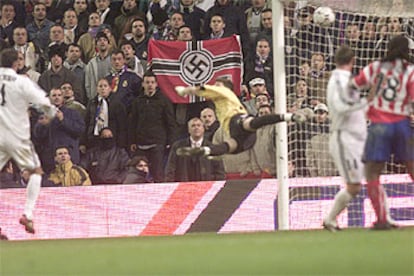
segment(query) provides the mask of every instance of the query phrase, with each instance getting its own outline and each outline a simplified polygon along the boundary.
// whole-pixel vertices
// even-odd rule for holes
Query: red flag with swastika
[[[184,98],[177,95],[174,89],[175,86],[188,86],[204,84],[213,84],[218,77],[225,76],[232,80],[234,87],[234,92],[239,96],[242,79],[242,55],[240,41],[237,35],[230,37],[212,40],[198,41],[163,41],[150,39],[148,47],[148,58],[149,66],[157,77],[159,87],[170,100],[174,103],[190,103],[204,100],[196,96],[192,96]]]

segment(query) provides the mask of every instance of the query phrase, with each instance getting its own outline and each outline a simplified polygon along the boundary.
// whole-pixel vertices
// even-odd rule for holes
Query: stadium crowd
[[[271,1],[261,0],[139,0],[110,1],[106,0],[66,0],[1,1],[0,49],[13,48],[19,52],[19,74],[25,74],[47,92],[51,101],[59,110],[51,121],[34,109],[30,110],[33,141],[46,173],[43,179],[43,186],[58,186],[210,180],[221,180],[226,178],[253,176],[267,177],[276,175],[275,126],[268,126],[260,130],[255,146],[250,150],[234,155],[225,155],[222,160],[211,160],[205,157],[178,157],[174,150],[181,145],[198,147],[224,141],[227,137],[216,120],[214,106],[208,102],[184,105],[172,103],[158,87],[157,77],[147,63],[149,40],[184,41],[207,40],[239,35],[242,46],[244,70],[241,101],[252,116],[262,116],[273,112],[274,102],[273,75],[273,55],[279,54],[272,51],[272,18]],[[328,149],[329,111],[326,105],[326,87],[333,65],[334,52],[341,44],[348,44],[356,53],[355,73],[371,61],[384,56],[390,38],[404,33],[414,45],[414,19],[393,17],[369,17],[343,12],[336,12],[337,19],[332,27],[324,28],[312,23],[313,6],[300,7],[285,1],[285,58],[287,82],[288,112],[304,108],[312,109],[315,115],[311,122],[303,124],[289,123],[288,127],[291,176],[327,176],[338,175]],[[0,173],[1,188],[26,186],[25,171],[20,171],[10,162]]]

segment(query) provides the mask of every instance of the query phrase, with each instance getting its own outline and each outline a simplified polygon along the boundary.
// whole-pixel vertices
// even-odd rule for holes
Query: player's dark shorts
[[[245,151],[253,147],[256,141],[256,132],[252,132],[244,130],[242,126],[242,121],[246,118],[250,116],[246,114],[239,114],[234,116],[233,116],[230,121],[230,136],[237,141],[237,146],[236,150],[231,153],[236,154]]]
[[[363,159],[364,162],[370,161],[377,162],[385,162],[390,160],[391,154],[394,154],[394,161],[399,162],[414,161],[414,129],[410,127],[410,122],[408,118],[405,120],[393,123],[371,123],[368,129],[368,137],[365,144]]]

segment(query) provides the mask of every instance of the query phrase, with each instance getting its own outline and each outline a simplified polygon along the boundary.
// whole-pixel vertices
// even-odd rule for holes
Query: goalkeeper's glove
[[[197,89],[196,87],[192,86],[185,87],[183,86],[177,86],[176,85],[175,90],[179,96],[184,97],[190,94],[195,94]]]

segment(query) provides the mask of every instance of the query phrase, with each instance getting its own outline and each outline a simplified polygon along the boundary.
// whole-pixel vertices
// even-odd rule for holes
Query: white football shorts
[[[364,178],[364,166],[362,161],[362,157],[365,143],[365,138],[361,137],[357,137],[348,132],[342,131],[335,131],[330,135],[329,145],[329,149],[334,161],[341,176],[345,179],[346,183],[360,183]]]
[[[38,156],[31,141],[32,140],[23,140],[19,139],[10,132],[6,130],[0,136],[0,169],[2,169],[10,159],[13,159],[19,167],[21,169],[25,169],[32,170],[41,166],[41,164]]]

